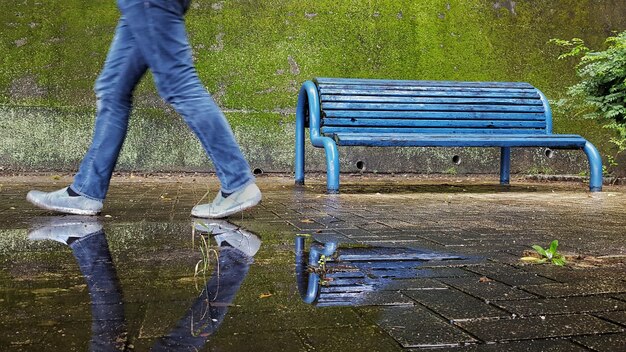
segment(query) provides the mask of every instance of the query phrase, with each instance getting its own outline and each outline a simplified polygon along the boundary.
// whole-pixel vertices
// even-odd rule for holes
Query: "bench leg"
[[[305,260],[304,255],[305,239],[299,235],[296,239],[295,249],[296,257],[296,278],[301,297],[305,303],[313,304],[318,297],[319,289],[319,280],[320,278],[318,274],[307,270],[309,266],[315,266],[319,265],[318,262],[322,255],[329,257],[333,255],[337,249],[338,243],[334,242],[326,242],[323,247],[313,243],[310,248],[308,264]]]
[[[500,181],[500,185],[510,185],[510,168],[511,148],[509,147],[501,147]]]
[[[295,149],[295,184],[300,185],[304,185],[305,153],[305,125],[304,116],[297,116],[296,121]]]
[[[326,155],[327,171],[327,193],[334,194],[339,193],[339,158],[338,149],[336,143],[330,138],[324,137],[326,138],[322,138],[325,151]]]
[[[586,154],[589,162],[590,172],[590,180],[589,187],[591,192],[600,192],[602,189],[603,180],[602,169],[602,160],[600,155],[595,146],[589,142],[587,142],[584,147],[584,151]]]

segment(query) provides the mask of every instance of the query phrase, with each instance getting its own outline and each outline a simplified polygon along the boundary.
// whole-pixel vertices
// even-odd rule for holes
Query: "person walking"
[[[187,37],[184,16],[190,4],[190,0],[116,0],[121,14],[103,69],[95,84],[97,103],[96,119],[93,140],[70,186],[53,192],[31,191],[27,194],[27,200],[38,207],[59,212],[82,215],[96,215],[101,211],[113,171],[127,131],[132,102],[133,90],[148,69],[152,72],[159,95],[179,113],[200,141],[208,156],[212,159],[221,188],[212,203],[196,205],[191,212],[192,216],[204,218],[222,218],[257,205],[262,199],[261,193],[223,113],[199,80],[192,58],[192,53]]]

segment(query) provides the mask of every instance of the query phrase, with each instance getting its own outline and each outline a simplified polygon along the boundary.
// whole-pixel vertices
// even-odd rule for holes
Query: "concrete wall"
[[[622,0],[530,0],[508,1],[480,0],[344,0],[340,1],[250,0],[229,1],[195,0],[186,18],[197,67],[203,82],[225,111],[252,167],[270,171],[291,171],[293,162],[294,107],[300,83],[315,76],[409,79],[527,81],[541,89],[553,101],[563,96],[567,86],[575,82],[575,61],[556,61],[560,49],[546,43],[551,38],[583,37],[592,48],[602,48],[603,38],[626,28],[626,3]],[[93,124],[94,106],[93,83],[101,67],[119,15],[113,0],[40,0],[4,1],[0,5],[0,53],[0,167],[4,170],[75,170],[88,145]],[[213,169],[195,139],[177,115],[157,95],[149,75],[137,90],[131,127],[118,166],[124,170],[209,170]],[[410,148],[390,149],[341,148],[343,170],[356,171],[355,162],[364,161],[369,171],[462,173],[469,172],[497,172],[497,151]],[[586,160],[582,152],[562,152],[548,161],[539,150],[513,152],[513,172],[579,173],[586,170]],[[605,153],[612,153],[607,130],[555,108],[555,132],[578,133],[589,139]],[[323,153],[307,149],[307,169],[324,169]],[[452,164],[449,159],[459,153],[464,161],[459,165]]]

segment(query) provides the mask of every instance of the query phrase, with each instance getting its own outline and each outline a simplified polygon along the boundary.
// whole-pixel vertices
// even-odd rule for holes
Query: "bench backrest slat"
[[[440,119],[444,120],[453,119],[470,119],[511,120],[541,121],[545,121],[545,115],[542,113],[508,113],[504,114],[500,112],[483,112],[461,111],[422,111],[419,115],[419,119]],[[414,111],[386,111],[383,115],[378,111],[354,110],[325,110],[325,119],[332,118],[378,118],[382,119],[391,118],[396,119],[401,118],[412,119],[416,119]]]
[[[329,135],[339,133],[362,134],[391,134],[410,133],[431,134],[435,135],[442,134],[505,134],[521,134],[525,135],[536,134],[545,134],[545,130],[537,129],[516,128],[498,129],[472,128],[449,128],[451,127],[421,128],[373,127],[369,127],[365,129],[361,127],[349,127],[343,126],[339,127],[329,126],[322,127],[322,133]]]
[[[487,97],[510,97],[512,93],[521,98],[539,98],[536,91],[525,89],[508,90],[496,89],[486,89],[476,88],[471,90],[465,89],[456,89],[450,88],[444,91],[439,87],[431,87],[427,88],[423,87],[408,87],[402,90],[398,89],[387,89],[384,87],[369,87],[366,89],[355,90],[352,86],[343,86],[346,88],[336,88],[325,86],[323,91],[326,96],[337,95],[372,96],[397,96],[426,97]]]
[[[401,128],[405,127],[440,128],[452,127],[461,128],[490,128],[494,129],[503,128],[542,128],[544,122],[538,121],[519,121],[497,120],[433,120],[393,119],[358,119],[352,118],[350,119],[334,118],[325,120],[324,126],[347,126],[356,127],[369,126],[374,127],[378,126],[383,127],[396,127]]]
[[[542,94],[530,84],[515,82],[463,82],[441,81],[408,81],[317,78],[316,82],[320,96],[322,115],[322,134],[342,133],[468,133],[545,134],[549,128],[548,124],[550,120]]]
[[[536,89],[528,83],[522,82],[471,82],[449,81],[406,80],[392,80],[370,79],[355,79],[333,78],[316,78],[314,81],[319,85],[352,85],[356,87],[361,86],[371,86],[406,87],[418,86],[423,87],[469,87],[488,88],[492,87],[497,88],[511,88]]]

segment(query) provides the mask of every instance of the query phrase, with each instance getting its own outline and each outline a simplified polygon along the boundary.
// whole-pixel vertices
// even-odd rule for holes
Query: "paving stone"
[[[367,319],[381,327],[385,331],[404,347],[414,347],[455,346],[469,342],[473,342],[476,340],[461,330],[429,312],[425,308],[415,307],[395,307],[367,308],[361,311]]]
[[[621,300],[626,302],[626,294],[620,294],[616,295],[613,295],[614,298]]]
[[[389,230],[393,228],[382,223],[380,223],[376,221],[370,221],[368,222],[360,222],[353,224],[358,228],[359,228],[367,230]]]
[[[485,344],[483,343],[450,348],[436,349],[408,349],[409,352],[422,352],[426,351],[439,352],[519,352],[585,352],[589,351],[588,349],[583,347],[568,340],[558,339],[547,339],[544,340],[509,341],[498,343]]]
[[[603,352],[617,352],[626,351],[626,333],[620,333],[616,334],[608,334],[596,336],[578,337],[574,338],[574,341],[578,342],[578,343],[590,348],[594,351]]]
[[[448,319],[455,321],[473,319],[489,318],[506,317],[511,315],[508,313],[460,291],[452,289],[446,290],[433,290],[405,291],[404,294],[443,316]]]
[[[585,270],[573,269],[567,267],[560,267],[552,265],[534,265],[527,267],[532,271],[558,282],[575,284],[584,283],[590,280],[597,281],[622,281],[625,277],[624,273],[620,270],[615,270],[615,268],[586,268]]]
[[[354,329],[319,329],[314,331],[306,330],[301,330],[300,333],[306,340],[306,345],[312,347],[317,351],[403,351],[402,347],[392,338],[386,333],[379,328],[367,326],[359,328],[356,332]],[[279,349],[274,350],[279,351]]]
[[[602,294],[622,293],[626,291],[626,281],[610,281],[591,279],[584,282],[580,282],[575,284],[551,284],[535,285],[521,286],[520,288],[538,295],[548,297],[561,297]]]
[[[170,327],[174,326],[179,320],[187,314],[189,309],[192,305],[192,301],[170,301],[166,305],[161,302],[150,303],[146,304],[145,315],[141,322],[141,327],[138,338],[155,338],[163,335],[167,333]]]
[[[350,238],[354,238],[358,239],[362,236],[372,236],[372,233],[366,230],[358,228],[346,228],[344,229],[338,229],[337,232],[341,234],[343,234]]]
[[[59,325],[52,326],[46,330],[45,334],[40,342],[41,346],[45,346],[44,351],[79,351],[98,350],[98,348],[104,351],[114,351],[114,344],[108,336],[96,335],[92,333],[92,327],[90,323],[82,323],[77,322],[73,323],[66,323]],[[103,327],[106,332],[110,332],[105,325]],[[89,348],[92,346],[99,346],[96,348]],[[123,328],[118,331],[123,333]]]
[[[621,324],[621,325],[626,327],[626,311],[622,310],[620,311],[608,312],[602,313],[598,313],[594,314],[594,315],[611,321],[615,323]]]
[[[567,314],[621,310],[626,310],[626,303],[609,297],[586,296],[588,297],[577,297],[555,298],[539,299],[506,301],[494,301],[493,304],[510,312],[520,316],[542,315],[555,314]]]
[[[444,233],[428,233],[416,232],[417,236],[424,239],[446,247],[463,247],[468,245],[467,241],[463,237],[452,234]]]
[[[367,325],[367,323],[354,312],[353,308],[345,307],[334,307],[316,308],[308,305],[308,309],[300,310],[294,310],[283,307],[282,309],[271,312],[266,311],[258,312],[240,307],[234,307],[230,309],[221,326],[219,331],[228,335],[233,334],[244,333],[249,334],[270,331],[278,331],[294,329],[335,328],[342,328],[355,327]],[[256,325],[249,322],[258,322]]]
[[[393,280],[382,289],[387,290],[400,290],[404,291],[419,290],[444,290],[448,289],[448,286],[436,280],[428,278],[416,278],[414,279],[399,279]]]
[[[497,281],[502,282],[511,286],[530,285],[536,285],[541,284],[554,283],[554,280],[549,279],[538,275],[535,273],[530,273],[508,265],[490,265],[488,266],[476,266],[468,268],[468,270]]]
[[[321,293],[316,304],[321,307],[330,306],[411,306],[415,304],[415,302],[400,292],[394,291],[379,291],[378,290],[368,292],[347,294],[343,293]]]
[[[45,335],[46,331],[53,329],[53,326],[44,327],[32,324],[33,323],[19,322],[21,323],[16,323],[3,327],[0,333],[0,347],[3,348],[7,346],[12,346],[16,347],[21,346],[29,346],[40,343]]]
[[[586,347],[617,351],[623,344],[625,292],[625,273],[618,267],[583,268],[519,265],[519,255],[533,243],[545,245],[558,236],[564,250],[583,255],[624,255],[626,188],[610,186],[601,195],[589,194],[583,185],[556,187],[552,184],[511,187],[509,192],[500,192],[496,179],[488,185],[396,185],[383,176],[373,188],[366,179],[354,182],[337,196],[325,196],[325,177],[320,176],[301,192],[294,191],[291,178],[258,177],[265,198],[261,205],[229,220],[260,235],[264,242],[223,323],[204,350],[244,350],[249,347],[259,351],[324,349],[327,345],[340,350],[399,350],[402,344],[438,351],[578,351]],[[220,187],[215,177],[195,182],[145,181],[124,183],[114,179],[106,204],[103,220],[116,270],[121,281],[129,336],[137,351],[149,350],[158,336],[167,332],[186,310],[197,293],[191,280],[194,267],[202,255],[191,247],[189,210],[207,190]],[[91,319],[89,298],[71,250],[62,244],[27,241],[27,230],[34,216],[50,216],[27,203],[24,196],[30,188],[57,189],[70,181],[60,182],[21,180],[16,186],[1,180],[0,199],[0,298],[0,336],[34,336],[22,345],[11,345],[10,351],[49,349],[40,341],[48,330],[59,326],[66,336],[46,335],[52,339],[65,338],[70,341],[49,342],[62,350],[76,350],[77,340],[88,344]],[[354,243],[402,247],[413,246],[475,258],[475,262],[424,264],[408,275],[401,275],[372,296],[380,299],[369,304],[404,304],[400,306],[321,308],[303,303],[293,277],[293,236],[300,231],[325,236],[334,230]],[[500,311],[494,305],[518,311],[516,319],[490,316]],[[53,290],[83,285],[73,296]],[[306,218],[307,231],[293,225]],[[63,299],[72,296],[82,303],[72,308],[74,298],[63,304]],[[494,280],[491,284],[477,281],[482,275]],[[476,338],[499,338],[492,345]],[[406,294],[416,295],[425,306],[408,298]],[[454,299],[446,304],[445,296],[451,292]],[[617,302],[618,310],[610,309],[611,300]],[[248,344],[249,339],[261,341],[256,346]],[[54,275],[53,279],[42,280],[42,275]],[[455,326],[447,317],[458,318]],[[386,191],[376,195],[376,186]]]
[[[572,314],[574,315],[560,316],[532,317],[525,318],[459,322],[458,325],[482,340],[488,342],[519,340],[539,339],[608,333],[624,331],[619,326],[604,321],[586,314]]]
[[[303,343],[301,338],[293,331],[287,331],[268,333],[245,334],[229,335],[221,334],[219,331],[215,337],[209,337],[206,346],[206,350],[213,351],[233,352],[246,351],[292,351],[296,352],[300,351],[304,352],[309,350]]]
[[[416,270],[416,276],[420,278],[457,278],[474,277],[475,274],[461,268],[456,268],[440,267],[438,268],[430,268],[420,269]]]
[[[495,281],[482,281],[478,278],[472,277],[466,278],[442,278],[440,281],[470,294],[478,298],[490,301],[497,300],[526,299],[536,298],[536,296],[513,287],[508,286],[502,283]]]

